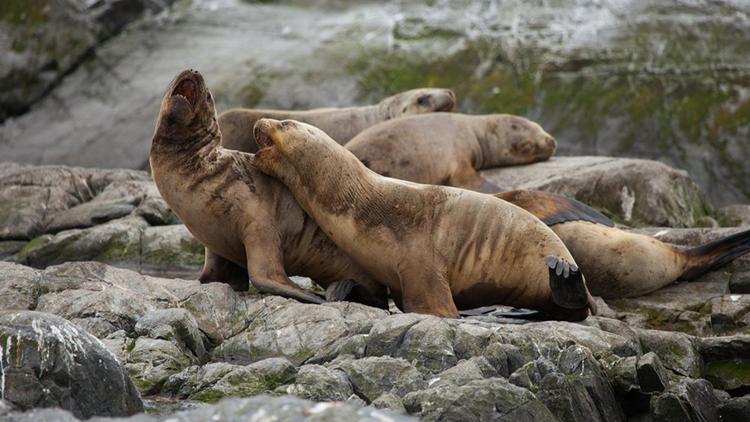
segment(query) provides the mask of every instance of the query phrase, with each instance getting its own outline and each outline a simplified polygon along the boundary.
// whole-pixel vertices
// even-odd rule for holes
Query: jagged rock
[[[717,209],[716,212],[717,216],[725,225],[734,227],[739,226],[744,226],[742,227],[750,226],[750,205],[740,204],[734,204],[732,205],[728,205]]]
[[[182,349],[173,341],[164,340],[145,337],[140,337],[135,340],[133,348],[127,354],[125,365],[136,386],[143,395],[155,394],[161,391],[162,387],[169,377],[181,371],[186,368],[199,363],[198,359],[189,352]]]
[[[719,408],[719,411],[722,421],[743,421],[750,420],[750,396],[746,394],[746,396],[730,399],[721,404]]]
[[[71,411],[76,417],[85,418],[97,415],[124,416],[143,411],[143,405],[135,388],[123,368],[113,355],[94,337],[67,321],[57,316],[30,311],[0,313],[0,343],[3,347],[0,357],[3,369],[2,398],[25,410],[38,407],[59,406]]]
[[[159,275],[163,273],[174,274],[197,274],[203,264],[204,256],[204,247],[192,236],[183,224],[142,228],[141,247],[139,259],[139,271],[150,274]]]
[[[227,397],[245,397],[272,392],[279,387],[293,382],[297,371],[294,365],[285,358],[270,358],[245,366],[222,363],[211,363],[201,367],[195,366],[187,369],[184,373],[176,375],[167,382],[165,390],[174,392],[180,397],[205,402],[215,402]]]
[[[392,352],[391,356],[400,357],[415,363],[418,369],[426,372],[435,373],[454,366],[458,362],[453,350],[454,336],[454,329],[445,319],[434,317],[428,317],[409,327],[396,350]]]
[[[371,405],[376,408],[393,410],[393,411],[401,413],[406,413],[406,410],[403,404],[401,399],[393,393],[384,393],[373,401]]]
[[[369,333],[367,352],[368,356],[375,356],[390,355],[394,353],[400,344],[407,330],[421,321],[423,317],[415,314],[408,313],[404,314],[397,314],[389,316],[380,320],[375,323]]]
[[[651,417],[654,422],[701,421],[719,421],[719,407],[720,403],[713,391],[713,387],[708,381],[700,379],[683,378],[680,382],[672,385],[664,393],[654,396],[651,400]]]
[[[469,359],[461,361],[456,365],[437,374],[427,380],[428,386],[432,386],[437,383],[446,383],[456,385],[462,385],[470,381],[487,378],[495,377],[499,375],[495,369],[485,357],[473,357]]]
[[[504,189],[533,189],[553,192],[573,197],[591,206],[605,210],[616,218],[630,224],[676,227],[690,227],[696,225],[701,217],[710,212],[711,207],[705,195],[684,171],[678,170],[659,162],[647,160],[589,156],[585,157],[555,157],[545,162],[529,165],[490,169],[481,172],[482,176]]]
[[[136,334],[154,339],[159,339],[173,341],[183,350],[187,351],[197,358],[199,362],[204,362],[207,357],[207,353],[204,343],[203,336],[194,317],[186,309],[170,309],[158,310],[152,311],[146,314],[137,321],[135,328]]]
[[[228,284],[217,283],[200,284],[196,282],[187,283],[183,281],[180,287],[172,291],[176,306],[184,308],[192,314],[202,332],[214,343],[219,343],[239,333],[248,327],[249,321],[258,315],[249,309],[248,301],[262,302],[267,299],[252,298],[248,300],[242,299]],[[285,300],[277,297],[275,300],[283,301]],[[269,298],[268,302],[274,300]]]
[[[340,370],[346,373],[356,394],[370,403],[384,393],[390,392],[402,397],[409,392],[421,389],[426,385],[422,376],[413,365],[403,359],[382,356],[384,357],[370,357],[354,360],[345,360],[333,365],[332,369]]]
[[[664,391],[669,385],[668,375],[659,358],[655,353],[650,352],[645,354],[638,359],[636,368],[638,384],[643,392],[648,393]]]
[[[24,266],[10,263],[0,262],[0,309],[8,311],[13,310],[32,310],[36,308],[38,298],[41,293],[41,272],[37,270]]]
[[[683,376],[696,378],[700,376],[702,369],[703,359],[693,342],[693,337],[684,334],[653,330],[637,330],[644,350],[652,352],[659,356],[662,364],[667,368]]]
[[[557,420],[550,412],[530,391],[511,384],[503,378],[487,378],[489,379],[476,380],[460,386],[445,383],[407,394],[403,399],[404,406],[411,414],[419,414],[422,420],[428,421],[443,420],[482,421],[487,420],[529,422],[551,422]]]
[[[729,289],[731,293],[738,294],[746,294],[750,293],[750,271],[744,271],[740,272],[733,272],[730,278],[729,285]]]
[[[344,372],[319,365],[303,365],[298,371],[293,384],[280,387],[275,392],[288,394],[307,399],[317,401],[346,401],[354,392],[351,384],[348,378]],[[381,408],[374,403],[375,407]]]

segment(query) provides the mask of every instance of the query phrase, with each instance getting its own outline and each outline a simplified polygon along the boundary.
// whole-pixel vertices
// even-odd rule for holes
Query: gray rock
[[[426,385],[422,376],[413,365],[403,359],[382,356],[384,357],[370,357],[354,360],[345,360],[333,365],[331,369],[337,369],[346,373],[357,395],[363,398],[370,403],[384,393],[389,392],[401,397],[408,393],[422,388]]]
[[[414,363],[418,370],[428,373],[435,373],[454,366],[458,360],[453,349],[455,328],[444,319],[435,317],[428,317],[408,328],[393,356],[402,358]]]
[[[441,383],[446,383],[456,385],[462,385],[474,380],[495,377],[499,376],[497,372],[487,359],[483,357],[474,357],[467,360],[460,361],[458,364],[427,379],[428,386],[432,386]]]
[[[205,362],[207,355],[202,334],[195,319],[190,312],[184,309],[173,309],[156,310],[149,312],[139,319],[136,324],[135,329],[136,334],[154,339],[161,339],[175,342],[182,349],[188,351],[197,358],[199,362]]]
[[[135,340],[132,350],[127,353],[127,357],[124,363],[135,384],[143,395],[149,395],[161,392],[163,386],[169,377],[191,366],[199,363],[198,359],[188,351],[181,349],[176,342],[145,337],[140,337]]]
[[[651,403],[651,417],[654,422],[700,421],[719,421],[719,407],[720,403],[713,391],[711,384],[707,380],[684,378],[678,383],[674,384],[665,392],[652,398]]]
[[[278,393],[290,394],[302,398],[315,401],[346,401],[354,392],[351,384],[347,376],[343,371],[332,369],[319,365],[305,365],[300,367],[294,380],[294,383],[286,386],[279,387],[276,391]]]
[[[192,236],[183,224],[152,227],[146,227],[142,229],[139,271],[157,276],[163,274],[193,275],[198,273],[203,264],[204,256],[204,247]]]
[[[185,373],[177,375],[170,379],[165,386],[165,391],[172,391],[180,397],[203,402],[215,402],[227,397],[245,397],[272,392],[280,387],[293,382],[297,371],[294,365],[285,358],[270,358],[245,366],[222,363],[213,363],[200,367],[191,367]]]
[[[750,271],[744,271],[740,272],[733,272],[730,277],[729,284],[729,289],[731,293],[738,294],[746,294],[750,293]]]
[[[750,396],[746,395],[746,396],[730,399],[721,404],[719,408],[719,411],[722,421],[743,421],[750,420]]]
[[[490,344],[485,350],[484,355],[500,376],[507,378],[510,374],[520,368],[528,362],[519,351],[518,347],[512,345],[495,342]]]
[[[200,330],[214,343],[219,343],[239,333],[248,327],[248,321],[254,317],[259,316],[248,309],[247,302],[234,291],[227,284],[217,283],[200,284],[194,281],[188,282],[182,281],[179,289],[173,289],[172,292],[176,307],[183,307],[192,314]],[[254,298],[257,303],[266,300]],[[276,300],[283,302],[283,299],[277,297]]]
[[[60,408],[39,408],[37,409],[32,409],[26,412],[16,412],[8,414],[3,420],[7,422],[77,422],[80,420],[68,411]],[[88,419],[93,421],[95,419]]]
[[[444,384],[407,394],[403,399],[404,407],[412,414],[419,414],[422,420],[428,421],[443,420],[479,421],[492,420],[496,421],[541,422],[551,422],[557,420],[543,404],[529,391],[511,384],[503,378],[491,378],[472,381],[467,384],[459,386]]]
[[[619,358],[607,367],[608,377],[616,394],[624,396],[634,391],[639,391],[640,387],[638,380],[637,367],[638,361],[638,357],[632,356],[631,357]]]
[[[376,356],[391,355],[395,353],[403,338],[408,329],[421,321],[425,317],[415,314],[408,313],[391,315],[376,322],[369,333],[369,339],[367,347],[367,356]]]
[[[400,398],[392,393],[384,393],[372,402],[372,407],[380,409],[387,409],[392,410],[396,412],[402,413],[406,413],[406,410]]]
[[[716,210],[717,217],[727,226],[744,226],[742,227],[750,226],[750,205],[740,204],[734,204],[721,207]]]
[[[97,415],[124,416],[143,411],[143,405],[135,388],[117,359],[94,337],[59,317],[32,311],[22,311],[0,314],[0,344],[4,345],[0,357],[3,369],[2,397],[25,411],[34,407],[60,406],[70,411],[77,417],[86,418]]]
[[[750,335],[746,334],[740,334],[729,336],[697,338],[699,351],[706,361],[713,361],[737,358],[746,359],[750,359]]]
[[[692,227],[699,222],[698,218],[710,212],[711,207],[705,195],[686,173],[655,161],[604,157],[554,157],[547,161],[530,165],[484,170],[481,175],[495,184],[506,189],[534,189],[558,193],[575,198],[594,207],[606,210],[618,219],[630,224],[651,225],[671,227]]]
[[[652,352],[659,356],[662,364],[668,369],[683,376],[696,378],[700,376],[702,372],[703,359],[701,355],[694,344],[694,338],[684,334],[653,330],[637,330],[644,350]]]
[[[638,384],[643,392],[648,393],[664,391],[669,385],[668,375],[659,358],[655,353],[649,352],[638,359],[636,368]]]
[[[41,280],[41,272],[31,268],[16,264],[0,262],[0,309],[7,310],[32,310],[36,308],[38,299],[42,291]]]

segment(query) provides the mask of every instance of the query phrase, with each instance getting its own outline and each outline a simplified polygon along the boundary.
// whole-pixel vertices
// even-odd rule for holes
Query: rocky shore
[[[176,417],[189,421],[277,414],[283,419],[340,420],[407,420],[411,415],[425,420],[600,421],[717,421],[750,418],[750,326],[750,257],[744,257],[694,282],[676,284],[641,298],[599,301],[599,314],[581,323],[523,321],[502,317],[495,310],[457,320],[393,312],[345,302],[310,305],[274,296],[234,291],[222,283],[200,284],[194,279],[202,263],[202,248],[170,212],[145,171],[0,164],[0,310],[0,363],[4,379],[0,416],[12,420],[69,420],[113,416],[152,421]],[[652,161],[582,157],[556,159],[532,166],[486,172],[500,186],[549,189],[579,196],[620,221],[641,226],[637,230],[679,245],[696,245],[743,229],[718,225],[746,221],[750,206],[734,206],[714,211],[686,174]],[[663,204],[674,204],[669,213],[660,214]],[[701,221],[714,227],[690,228]],[[683,228],[652,227],[662,223]]]

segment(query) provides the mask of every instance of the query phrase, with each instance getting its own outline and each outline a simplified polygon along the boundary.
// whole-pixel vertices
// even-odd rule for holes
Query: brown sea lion
[[[525,118],[503,114],[476,116],[453,113],[432,113],[428,114],[403,117],[378,124],[358,134],[345,146],[370,169],[382,175],[419,183],[453,186],[490,193],[502,190],[479,176],[477,169],[530,163],[547,159],[555,153],[556,141],[537,124]]]
[[[502,304],[539,310],[552,317],[571,320],[585,319],[593,305],[584,280],[570,254],[558,237],[537,218],[516,206],[491,196],[456,188],[417,184],[380,176],[367,168],[352,154],[319,129],[301,122],[260,119],[255,127],[255,138],[260,148],[255,160],[257,169],[281,180],[291,191],[300,204],[338,246],[359,263],[373,278],[387,286],[391,294],[405,311],[452,317],[458,317],[457,308],[466,309],[489,305]]]
[[[214,102],[202,76],[197,71],[185,70],[178,75],[170,85],[163,99],[150,151],[150,162],[154,180],[162,196],[190,231],[206,248],[206,258],[200,281],[227,281],[239,288],[246,287],[249,278],[258,290],[318,304],[322,299],[295,286],[286,274],[309,276],[324,287],[341,280],[353,279],[375,298],[385,297],[385,289],[370,279],[354,261],[337,248],[304,212],[284,186],[256,170],[253,155],[224,149],[220,146],[221,136],[217,123]],[[384,307],[384,302],[372,303]]]
[[[443,111],[454,111],[456,104],[455,94],[450,89],[424,88],[406,91],[386,98],[376,105],[344,108],[322,108],[304,111],[249,109],[238,108],[225,111],[219,115],[219,123],[223,136],[222,145],[226,148],[248,152],[257,152],[257,146],[253,138],[253,127],[257,120],[264,117],[278,119],[293,119],[309,123],[322,129],[338,142],[344,144],[365,129],[375,124],[405,115]]]
[[[536,191],[517,190],[499,193],[495,196],[522,207],[549,225],[565,244],[586,276],[587,284],[592,294],[606,298],[616,298],[640,296],[666,286],[676,281],[689,281],[717,268],[750,251],[750,231],[741,232],[698,247],[686,249],[667,244],[649,236],[628,232],[615,227],[611,221],[599,212],[577,201],[560,195]]]

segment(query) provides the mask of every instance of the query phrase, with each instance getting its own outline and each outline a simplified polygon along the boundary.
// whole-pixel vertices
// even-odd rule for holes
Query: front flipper
[[[480,176],[470,163],[466,163],[450,175],[445,185],[459,187],[483,193],[494,194],[504,190]]]
[[[565,259],[550,255],[545,258],[545,262],[549,269],[549,281],[552,294],[552,299],[555,304],[565,309],[572,310],[579,310],[589,305],[589,296],[583,276],[576,265],[568,263]]]
[[[387,290],[383,289],[384,296],[380,297],[370,292],[362,286],[351,279],[347,279],[331,283],[326,290],[325,297],[327,301],[347,301],[359,303],[383,309],[388,309]]]

